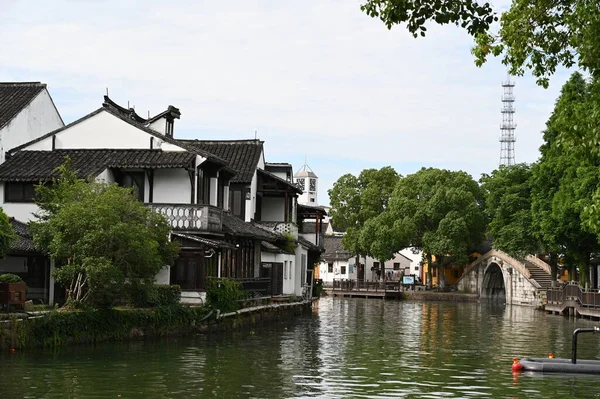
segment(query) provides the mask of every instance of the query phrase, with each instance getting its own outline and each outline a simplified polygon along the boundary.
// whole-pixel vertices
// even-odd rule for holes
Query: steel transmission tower
[[[503,89],[501,114],[502,112],[501,134],[499,140],[501,144],[500,165],[510,166],[515,164],[515,153],[514,148],[516,140],[515,133],[516,125],[514,121],[515,107],[514,108],[515,97],[513,91],[515,84],[511,79],[509,74],[507,78],[502,84]]]

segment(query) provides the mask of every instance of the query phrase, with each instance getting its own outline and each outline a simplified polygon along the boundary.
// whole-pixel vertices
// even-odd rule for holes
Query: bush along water
[[[247,293],[243,291],[239,282],[225,278],[213,278],[211,279],[207,279],[206,294],[207,303],[210,308],[226,313],[238,310],[240,306],[240,301],[241,301],[247,298]]]
[[[161,336],[173,333],[184,333],[191,330],[208,315],[209,309],[202,307],[189,307],[178,305],[158,307],[151,309],[103,309],[75,311],[52,311],[42,317],[19,319],[14,314],[7,320],[0,322],[0,348],[15,348],[56,347],[71,343],[82,343],[117,342],[138,336]]]

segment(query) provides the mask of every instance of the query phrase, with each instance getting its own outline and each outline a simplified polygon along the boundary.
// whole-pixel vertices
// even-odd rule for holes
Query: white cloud
[[[130,1],[74,2],[56,0],[52,2],[8,2],[0,32],[0,79],[41,80],[48,83],[52,96],[66,120],[73,120],[99,107],[107,86],[115,101],[134,104],[140,114],[160,112],[170,103],[182,109],[182,119],[176,126],[176,134],[201,138],[251,138],[255,128],[266,143],[267,156],[272,160],[302,162],[306,154],[313,169],[321,178],[320,202],[327,202],[325,191],[337,177],[347,172],[358,173],[362,168],[390,164],[403,173],[414,171],[417,165],[465,169],[476,177],[497,167],[500,152],[499,137],[501,82],[505,77],[504,69],[496,59],[477,69],[470,54],[471,38],[454,26],[430,27],[427,39],[414,39],[401,26],[388,31],[383,24],[359,12],[360,1],[316,0],[300,2],[260,1],[216,1],[140,2]],[[536,86],[531,78],[518,78],[515,90],[517,98],[517,162],[536,160],[542,131],[566,73],[559,74],[548,91]],[[498,8],[506,7],[507,1],[497,3]]]

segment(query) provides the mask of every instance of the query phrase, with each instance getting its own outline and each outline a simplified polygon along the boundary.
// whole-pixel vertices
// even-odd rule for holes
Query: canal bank
[[[445,292],[429,290],[415,290],[391,291],[395,295],[387,295],[390,291],[374,291],[360,290],[345,291],[335,290],[330,287],[324,289],[325,295],[332,296],[357,297],[377,299],[400,300],[433,301],[468,302],[479,302],[479,295],[454,291]]]
[[[105,342],[119,342],[141,340],[146,338],[176,336],[204,333],[215,333],[223,331],[250,329],[282,320],[290,319],[311,311],[313,301],[307,300],[284,303],[271,303],[244,308],[233,312],[223,313],[203,307],[179,306],[147,309],[69,310],[60,310],[35,314],[13,314],[0,321],[0,350],[19,350],[43,347],[54,348],[67,345],[94,344]]]

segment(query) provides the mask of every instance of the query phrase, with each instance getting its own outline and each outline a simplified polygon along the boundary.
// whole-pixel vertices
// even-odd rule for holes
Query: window
[[[340,269],[341,274],[344,275],[346,274],[346,266],[341,266]]]
[[[379,262],[373,262],[373,268],[375,269],[379,269]]]
[[[312,177],[309,181],[309,191],[314,192],[316,191],[316,179],[312,179]]]
[[[419,269],[419,266],[415,266],[414,269],[416,271],[420,270]]]
[[[132,188],[133,194],[135,198],[143,202],[144,200],[144,190],[145,176],[144,172],[123,172],[119,182],[118,183],[121,187]]]
[[[310,202],[315,202],[315,199],[314,198],[310,198]]]
[[[393,270],[400,270],[400,263],[394,262],[393,265]]]
[[[284,268],[283,272],[284,278],[285,279],[289,278],[287,277],[288,267],[288,261],[284,261]]]
[[[229,208],[234,216],[244,219],[245,200],[243,198],[243,187],[235,186],[230,186],[229,204]]]
[[[297,183],[299,187],[302,191],[305,191],[305,179],[297,179]]]
[[[288,278],[291,279],[292,277],[293,262],[291,261],[289,261],[289,274]]]
[[[328,273],[333,273],[333,263],[328,263]]]
[[[30,182],[7,182],[5,185],[5,202],[34,202],[35,192],[35,188],[34,183]]]

